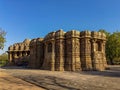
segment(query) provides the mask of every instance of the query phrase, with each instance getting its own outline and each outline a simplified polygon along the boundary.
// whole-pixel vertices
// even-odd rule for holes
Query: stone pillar
[[[64,71],[64,39],[60,39],[59,43],[60,41],[60,45],[59,50],[60,48],[59,57],[60,60],[59,65],[60,63],[59,69],[60,71]]]
[[[105,47],[106,41],[102,41],[102,52],[105,53]]]
[[[44,42],[44,57],[43,64],[41,68],[44,69],[45,69],[49,70],[50,68],[49,69],[50,65],[47,64],[49,63],[50,64],[48,60],[49,55],[48,54],[48,47],[47,42]],[[50,57],[49,60],[51,60]]]
[[[22,57],[22,52],[20,50],[19,54],[19,58]]]
[[[25,56],[27,56],[27,51],[25,51]]]
[[[17,57],[17,52],[14,52],[14,58],[15,60],[18,56]]]
[[[9,51],[8,56],[9,62],[11,63],[13,58],[12,57],[12,53],[10,52]]]
[[[105,47],[106,41],[103,41],[102,46],[103,56],[103,60],[104,68],[107,67],[107,64],[105,51],[106,48]]]
[[[56,42],[55,46],[56,48],[56,59],[55,66],[57,71],[64,71],[64,52],[63,48],[64,50],[64,45],[63,44],[64,40],[60,39],[57,39]]]
[[[75,30],[73,30],[66,33],[66,55],[65,68],[66,70],[73,71],[81,70],[81,66],[80,55],[80,39],[79,41],[80,37],[80,32]]]
[[[56,42],[52,41],[52,51],[51,64],[51,71],[54,71],[55,69],[55,43]]]
[[[55,70],[58,71],[64,71],[64,32],[62,30],[58,30],[55,34]]]
[[[91,57],[91,48],[90,50],[91,46],[90,40],[91,39],[87,38],[85,40],[85,58],[86,66],[86,70],[92,70],[92,66]]]
[[[92,52],[92,64],[93,70],[96,70],[96,64],[95,66],[96,59],[95,55],[97,54],[95,54],[96,50],[96,40],[92,39],[91,42],[92,40],[92,50],[91,48]]]
[[[39,67],[40,69],[43,63],[43,58],[44,60],[43,56],[44,58],[43,54],[44,56],[43,52],[44,54],[43,49],[44,51],[43,42],[42,44],[43,39],[41,38],[37,38],[36,47],[36,53],[37,51],[36,56],[36,60],[38,65],[38,69]]]
[[[71,67],[72,71],[75,71],[75,50],[74,52],[75,47],[74,43],[75,43],[74,39],[72,39],[72,44],[71,42],[72,46],[72,49],[71,47],[72,51],[72,60]]]
[[[80,48],[81,50],[80,52],[81,56],[80,54],[81,58],[81,62],[82,70],[92,70],[92,66],[91,55],[91,32],[89,31],[84,31],[80,33],[82,34],[81,35],[80,46],[81,44]],[[94,48],[94,50],[95,50],[95,49]]]
[[[81,70],[81,61],[80,61],[80,40],[79,37],[77,37],[77,35],[75,35],[76,36],[76,38],[75,37],[72,39],[72,43],[73,45],[72,45],[72,49],[73,51],[72,51],[72,60],[74,65],[73,66],[74,68],[73,68],[73,71],[78,71]],[[78,34],[79,35],[79,34]],[[75,66],[75,67],[74,66]]]

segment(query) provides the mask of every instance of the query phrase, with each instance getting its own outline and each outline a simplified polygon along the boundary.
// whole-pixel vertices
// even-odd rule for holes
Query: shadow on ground
[[[68,81],[70,80],[64,80],[66,79],[59,78],[52,76],[40,76],[40,78],[28,77],[21,77],[21,79],[25,81],[35,85],[43,88],[47,90],[80,90],[80,87],[76,87],[75,85],[77,85],[73,82]]]

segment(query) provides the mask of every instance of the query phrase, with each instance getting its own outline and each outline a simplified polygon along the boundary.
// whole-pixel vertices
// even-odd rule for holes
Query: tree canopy
[[[1,27],[0,29],[0,49],[3,49],[4,48],[4,44],[6,41],[6,37],[5,39],[6,33]]]

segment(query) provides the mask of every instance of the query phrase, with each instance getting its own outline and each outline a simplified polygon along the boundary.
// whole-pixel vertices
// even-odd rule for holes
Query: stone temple
[[[66,32],[62,31],[64,30],[59,30],[57,31],[48,33],[44,38],[40,38],[32,39],[31,41],[26,39],[21,43],[16,43],[9,47],[8,52],[10,64],[11,63],[15,64],[15,61],[19,62],[19,60],[29,58],[28,63],[28,67],[30,68],[34,68],[47,70],[56,71],[71,71],[90,70],[97,70],[101,71],[105,69],[107,65],[106,61],[105,50],[106,36],[105,34],[101,32],[97,32],[93,31],[92,32],[88,31],[79,31],[73,30]]]
[[[20,43],[16,43],[12,45],[8,48],[8,57],[10,64],[16,64],[23,60],[28,60],[29,58],[30,52],[29,48],[30,40],[26,39],[24,41]]]

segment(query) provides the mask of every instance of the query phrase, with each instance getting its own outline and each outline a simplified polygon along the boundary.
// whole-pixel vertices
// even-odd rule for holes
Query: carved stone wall
[[[80,54],[81,60],[81,64],[82,70],[92,70],[92,63],[91,56],[92,58],[91,53],[91,32],[89,31],[85,31],[81,32],[80,38],[81,37],[80,41],[81,51],[80,49],[81,56]]]
[[[69,71],[88,70],[104,70],[107,65],[106,60],[105,53],[105,49],[106,37],[104,33],[98,32],[82,31],[82,32],[74,30],[73,30],[66,32],[62,31],[64,30],[59,30],[55,32],[51,32],[46,35],[45,38],[41,38],[33,39],[27,44],[26,43],[27,41],[22,42],[24,43],[15,44],[9,47],[8,53],[10,62],[15,61],[15,59],[18,59],[18,57],[23,57],[27,55],[29,55],[28,52],[30,52],[30,57],[29,64],[28,66],[31,68],[37,68],[54,71]]]
[[[73,30],[66,33],[66,46],[65,44],[66,48],[66,52],[65,50],[66,54],[65,69],[71,71],[81,70],[81,66],[80,55],[80,32]]]
[[[29,58],[30,53],[29,46],[30,40],[26,39],[21,43],[16,43],[12,45],[8,48],[8,55],[9,63],[12,64],[17,64],[21,63],[22,60],[25,59],[23,60],[28,60]]]
[[[65,54],[64,56],[65,48],[65,39],[64,35],[65,37],[65,32],[64,32],[61,30],[60,30],[56,32],[55,35],[55,70],[58,71],[64,71],[64,67],[65,57],[64,58]]]

